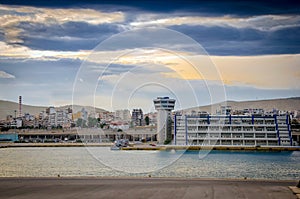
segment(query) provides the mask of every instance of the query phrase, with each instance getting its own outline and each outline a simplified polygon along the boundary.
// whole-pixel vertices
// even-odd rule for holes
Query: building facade
[[[143,126],[145,122],[144,121],[143,113],[142,109],[133,109],[131,118],[133,126]]]
[[[124,121],[129,122],[131,119],[130,111],[127,109],[123,109],[125,110],[116,110],[114,115],[115,120],[120,121]]]
[[[235,115],[210,115],[205,115],[194,116],[186,115],[175,115],[174,122],[174,144],[179,145],[228,145],[263,146],[291,146],[293,142],[292,140],[289,115],[258,116],[254,115],[250,116],[242,115],[237,116]]]

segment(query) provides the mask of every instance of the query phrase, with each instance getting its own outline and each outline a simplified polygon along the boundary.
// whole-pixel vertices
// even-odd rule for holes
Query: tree
[[[171,143],[173,141],[171,139],[167,139],[164,141],[164,145],[167,145]]]
[[[97,119],[92,117],[88,117],[88,127],[93,127],[97,126],[98,120]]]
[[[291,123],[291,124],[298,125],[299,123],[299,121],[298,120],[294,118]]]
[[[82,127],[83,128],[88,127],[86,125],[86,121],[81,118],[78,118],[76,122],[76,126],[78,127]]]
[[[100,123],[100,128],[102,128],[103,130],[104,126],[106,126],[106,123]]]
[[[150,121],[149,117],[147,116],[146,115],[145,120],[146,125],[149,125]]]

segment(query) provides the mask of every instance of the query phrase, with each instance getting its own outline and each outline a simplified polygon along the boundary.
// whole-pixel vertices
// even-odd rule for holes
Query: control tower
[[[159,144],[165,144],[163,143],[167,140],[172,140],[172,136],[171,132],[172,128],[171,123],[171,111],[174,110],[175,103],[175,99],[169,99],[169,97],[156,97],[158,98],[153,100],[155,107],[155,108],[158,112],[157,119],[157,140]]]

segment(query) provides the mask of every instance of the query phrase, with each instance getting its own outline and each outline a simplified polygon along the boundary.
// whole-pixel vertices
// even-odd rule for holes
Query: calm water
[[[219,151],[213,151],[207,154],[204,152],[190,151],[112,151],[108,148],[102,147],[93,147],[89,148],[81,147],[69,147],[37,148],[6,148],[0,149],[0,177],[25,176],[56,176],[59,174],[62,176],[147,176],[150,174],[154,177],[170,177],[211,178],[246,178],[267,179],[300,179],[300,152],[241,152]]]

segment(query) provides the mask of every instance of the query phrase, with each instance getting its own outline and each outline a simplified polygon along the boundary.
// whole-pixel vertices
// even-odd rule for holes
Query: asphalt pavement
[[[74,177],[59,177],[55,178],[0,178],[0,198],[32,199],[37,198],[56,198],[54,199],[63,198],[122,198],[130,199],[143,198],[151,198],[156,199],[163,198],[172,199],[193,198],[202,199],[200,198],[214,199],[218,198],[223,199],[294,199],[297,198],[287,186],[296,186],[296,181],[280,181],[248,180],[200,179],[157,178],[128,178],[82,177],[78,178]]]

